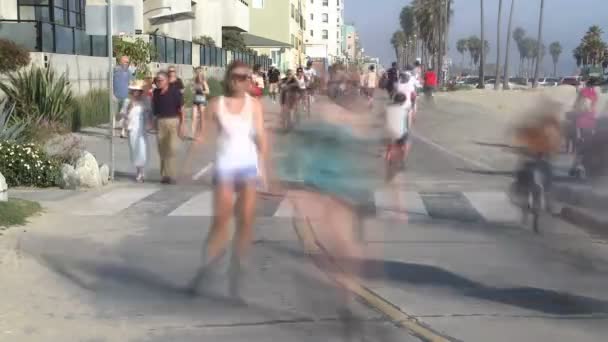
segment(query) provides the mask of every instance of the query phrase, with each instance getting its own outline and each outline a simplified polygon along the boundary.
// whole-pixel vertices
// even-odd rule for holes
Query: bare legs
[[[197,135],[198,134],[203,132],[203,128],[202,125],[203,121],[202,119],[206,112],[206,107],[202,105],[197,105],[195,104],[192,109],[192,124],[191,122],[192,128],[191,126],[192,132],[192,137],[196,137]]]
[[[229,183],[221,183],[216,186],[214,197],[215,208],[213,222],[206,240],[203,253],[203,265],[191,285],[194,292],[208,272],[212,272],[221,257],[224,253],[230,241],[229,223],[234,209],[234,187]],[[239,189],[236,205],[238,212],[236,233],[233,242],[233,253],[230,268],[230,295],[239,297],[240,280],[245,259],[249,251],[253,235],[253,226],[255,211],[256,190],[254,181],[249,181]]]

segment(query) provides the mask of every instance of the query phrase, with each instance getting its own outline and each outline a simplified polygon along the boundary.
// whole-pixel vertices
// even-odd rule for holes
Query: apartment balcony
[[[248,32],[250,29],[250,21],[249,0],[222,0],[222,28],[236,30],[242,32]]]

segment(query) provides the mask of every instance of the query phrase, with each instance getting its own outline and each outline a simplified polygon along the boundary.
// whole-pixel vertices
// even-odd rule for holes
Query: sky
[[[598,25],[608,33],[608,22],[605,17],[608,12],[608,0],[545,0],[543,40],[547,48],[552,41],[559,41],[563,49],[558,66],[558,74],[565,75],[573,73],[576,68],[575,61],[572,56],[572,51],[578,44],[589,26]],[[381,63],[386,66],[395,60],[395,53],[390,43],[391,36],[399,27],[399,14],[402,7],[411,2],[407,0],[345,0],[345,21],[356,25],[366,55],[380,57]],[[462,57],[456,50],[455,46],[458,39],[480,34],[480,0],[454,0],[454,15],[450,28],[450,56],[456,64],[461,64]],[[538,28],[538,19],[540,8],[540,0],[516,0],[513,18],[513,28],[520,26],[525,29],[528,35],[536,39]],[[490,43],[491,50],[486,63],[496,63],[496,53],[498,0],[484,0],[485,39]],[[506,36],[511,0],[503,0],[501,39],[501,64],[504,63],[504,55],[506,48]],[[511,70],[519,64],[517,48],[512,40],[511,45]],[[552,74],[553,67],[551,55],[547,55],[541,69]],[[604,39],[608,41],[608,35],[604,33]],[[467,54],[464,61],[468,61]]]

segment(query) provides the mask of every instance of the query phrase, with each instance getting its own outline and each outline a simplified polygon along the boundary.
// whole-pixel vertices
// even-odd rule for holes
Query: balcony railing
[[[26,48],[31,51],[75,55],[107,57],[107,45],[106,36],[88,36],[85,31],[77,28],[44,22],[34,21],[12,21],[2,20],[0,24],[0,38],[7,38]],[[192,65],[192,42],[163,36],[150,35],[150,40],[155,52],[154,61],[163,63]],[[272,60],[265,56],[247,53],[230,51],[222,48],[206,46],[200,46],[200,65],[223,67],[235,60],[239,60],[253,66],[257,64],[266,69],[272,64]]]
[[[98,56],[102,57],[107,56],[107,43],[106,36],[93,36],[87,35],[85,31],[78,28],[45,22],[35,21],[16,21],[2,20],[0,23],[0,37],[10,39],[32,51],[65,54],[91,56]]]

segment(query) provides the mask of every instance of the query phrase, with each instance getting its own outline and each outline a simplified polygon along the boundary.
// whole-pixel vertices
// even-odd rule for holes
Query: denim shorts
[[[258,171],[256,166],[250,166],[248,167],[239,168],[231,170],[220,170],[216,169],[213,176],[213,185],[222,184],[231,184],[237,187],[243,186],[250,181],[258,181]]]

